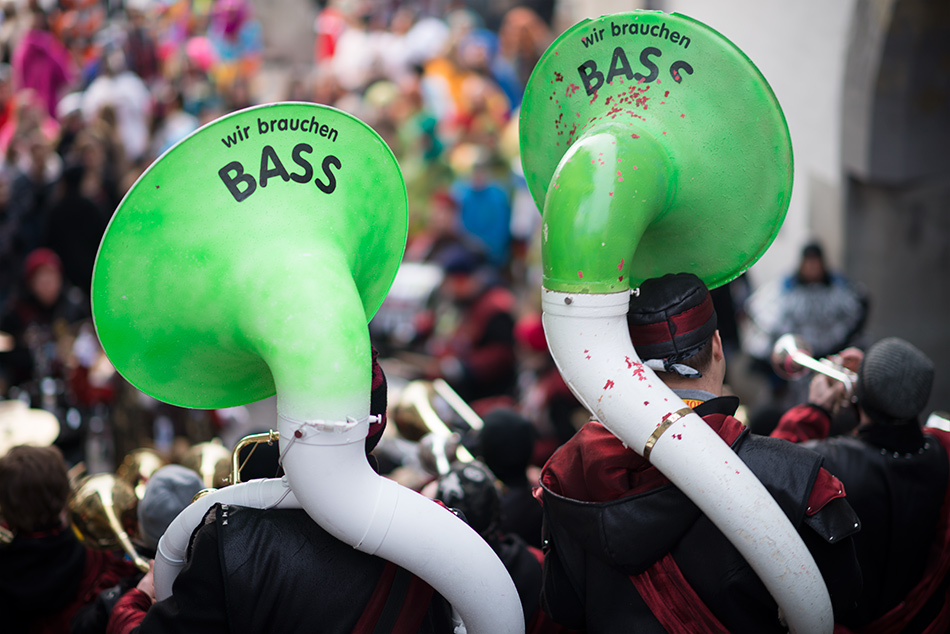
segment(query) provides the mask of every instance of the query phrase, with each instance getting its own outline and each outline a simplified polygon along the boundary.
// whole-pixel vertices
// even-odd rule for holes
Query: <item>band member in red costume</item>
[[[592,420],[550,458],[542,471],[540,496],[544,509],[545,564],[542,603],[545,610],[559,623],[594,634],[630,632],[786,632],[776,603],[746,561],[711,521],[679,490],[645,459],[627,447],[600,423]],[[739,399],[722,395],[725,363],[715,312],[706,285],[695,275],[683,273],[645,281],[631,297],[628,320],[632,343],[640,356],[738,455],[769,490],[809,548],[825,580],[835,611],[852,607],[862,584],[851,537],[860,528],[839,481],[821,466],[822,456],[793,444],[750,434],[734,416]]]

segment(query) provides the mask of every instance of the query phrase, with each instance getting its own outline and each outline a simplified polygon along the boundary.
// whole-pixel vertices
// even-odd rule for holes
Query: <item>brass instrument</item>
[[[143,498],[148,480],[158,469],[167,464],[166,460],[154,449],[142,447],[130,451],[116,470],[117,478],[131,486],[134,491],[136,497],[140,502]]]
[[[393,417],[400,432],[405,438],[419,442],[419,456],[422,466],[428,471],[437,475],[446,475],[453,461],[470,462],[475,459],[468,450],[460,444],[460,436],[449,427],[436,411],[432,401],[434,395],[438,394],[472,429],[482,429],[482,420],[458,395],[445,381],[437,380],[432,382],[418,380],[410,382],[401,390],[393,410]]]
[[[132,487],[112,474],[103,473],[84,477],[80,479],[77,486],[69,496],[67,507],[73,530],[83,543],[94,548],[106,550],[122,550],[129,556],[139,570],[146,573],[149,569],[149,563],[137,553],[128,534],[137,532],[137,510],[138,500]]]
[[[950,412],[946,411],[933,411],[928,417],[925,426],[927,427],[939,429],[950,432]]]
[[[794,379],[801,378],[810,370],[817,372],[844,384],[846,399],[853,402],[855,398],[854,391],[857,380],[857,373],[843,366],[828,359],[813,359],[809,345],[801,336],[794,334],[785,334],[778,338],[773,347],[771,358],[772,367],[779,376],[786,379]]]
[[[199,474],[206,488],[211,489],[219,488],[229,483],[229,471],[231,463],[231,454],[218,438],[212,440],[196,444],[191,447],[181,460],[181,464]]]
[[[199,472],[207,486],[196,494],[193,501],[211,493],[219,488],[241,483],[241,471],[256,449],[258,444],[263,443],[272,444],[279,441],[279,432],[270,429],[270,431],[248,435],[238,441],[229,456],[230,471],[226,476],[222,472],[223,459],[217,449],[199,448],[198,454],[214,454],[212,481],[219,483],[221,487],[208,486],[204,475]],[[248,446],[252,447],[242,462],[240,457],[242,450]],[[209,444],[221,445],[213,442]],[[196,463],[194,457],[191,462]],[[186,466],[192,467],[188,464],[182,463]]]
[[[258,444],[265,443],[269,445],[279,441],[279,432],[271,430],[267,432],[252,434],[244,437],[236,443],[231,455],[231,471],[226,481],[228,485],[238,484],[242,482],[241,475],[241,470],[250,458],[256,449]],[[243,449],[248,446],[252,447],[242,462],[240,459],[240,454]]]

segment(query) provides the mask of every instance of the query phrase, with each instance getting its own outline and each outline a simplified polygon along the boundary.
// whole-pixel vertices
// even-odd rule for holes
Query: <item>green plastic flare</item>
[[[790,138],[783,113],[766,80],[742,51],[713,29],[682,15],[639,10],[583,21],[562,34],[543,55],[528,82],[520,118],[521,155],[528,186],[544,217],[542,249],[544,288],[564,292],[597,293],[622,292],[648,278],[674,272],[693,272],[713,288],[731,280],[753,265],[772,243],[785,218],[792,190],[793,161]]]
[[[138,180],[118,208],[102,240],[93,275],[92,296],[95,325],[105,351],[120,373],[135,386],[162,401],[193,408],[220,408],[252,402],[273,395],[279,385],[282,396],[306,409],[308,401],[331,398],[320,390],[330,386],[341,393],[370,395],[368,322],[387,294],[402,258],[407,235],[407,197],[402,175],[394,156],[379,135],[361,121],[341,111],[316,104],[282,103],[241,110],[204,126],[161,156]]]

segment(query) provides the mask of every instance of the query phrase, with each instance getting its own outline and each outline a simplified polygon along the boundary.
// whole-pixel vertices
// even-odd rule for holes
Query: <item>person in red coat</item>
[[[823,456],[826,467],[844,482],[849,499],[863,526],[854,541],[863,576],[863,590],[855,608],[838,615],[835,633],[863,632],[879,634],[950,632],[950,497],[948,493],[950,433],[921,425],[921,415],[930,397],[934,376],[934,364],[925,354],[904,339],[886,338],[872,345],[865,354],[854,348],[841,352],[842,363],[859,372],[854,394],[861,423],[853,435],[830,437],[831,413],[841,404],[844,385],[817,374],[809,386],[809,402],[792,408],[781,419],[772,436],[798,442]]]
[[[516,387],[516,363],[514,329],[515,298],[511,291],[501,284],[489,269],[483,267],[479,256],[461,248],[447,258],[444,264],[445,279],[441,289],[442,305],[419,319],[422,331],[427,331],[428,337],[425,342],[425,351],[430,357],[422,371],[429,378],[443,378],[456,390],[463,399],[470,402],[482,399],[507,397],[510,401]]]
[[[557,623],[593,634],[701,632],[724,634],[729,632],[786,633],[775,601],[741,554],[693,502],[646,459],[630,449],[598,421],[591,421],[554,453],[542,470],[540,498],[544,512],[543,536],[545,557],[542,606]],[[682,273],[644,281],[631,297],[627,318],[632,344],[644,362],[733,450],[773,496],[810,551],[824,579],[835,611],[852,607],[860,590],[861,578],[851,537],[861,527],[839,481],[822,467],[822,456],[794,444],[751,434],[734,415],[740,400],[723,394],[725,363],[716,314],[706,286],[696,275]]]
[[[0,546],[0,611],[3,631],[30,634],[64,634],[70,631],[71,621],[80,608],[94,600],[100,592],[137,573],[134,563],[111,553],[84,547],[64,520],[66,504],[70,489],[66,464],[60,450],[54,446],[40,447],[22,445],[11,448],[0,460],[0,505],[10,542]]]

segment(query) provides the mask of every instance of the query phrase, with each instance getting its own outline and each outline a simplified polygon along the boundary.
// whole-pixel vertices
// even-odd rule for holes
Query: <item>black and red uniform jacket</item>
[[[827,411],[814,405],[799,405],[784,414],[772,435],[798,442],[822,455],[828,468],[846,484],[849,502],[862,520],[862,529],[854,541],[864,580],[863,591],[855,608],[839,615],[835,633],[895,634],[899,633],[944,633],[950,631],[950,491],[950,433],[919,425],[918,421],[896,424],[866,424],[858,428],[855,436],[828,438],[831,422]]]
[[[683,632],[784,633],[776,602],[741,555],[704,514],[650,463],[630,449],[598,422],[591,422],[552,456],[542,471],[540,497],[544,510],[545,562],[542,605],[551,617],[565,626],[600,634]],[[822,468],[822,457],[793,443],[751,435],[733,415],[739,403],[735,397],[720,397],[695,405],[694,410],[738,455],[774,497],[811,552],[825,580],[835,609],[852,606],[860,590],[861,578],[851,538],[860,526],[839,481]]]
[[[113,553],[93,549],[83,546],[69,527],[61,523],[42,531],[17,534],[11,543],[0,547],[0,631],[33,634],[55,634],[68,632],[73,618],[80,609],[94,600],[99,593],[138,572],[133,563]]]
[[[149,607],[150,598],[138,589],[128,592],[116,605],[109,620],[108,634],[135,632],[142,634],[265,632],[277,633],[317,631],[332,634],[372,634],[377,631],[398,634],[440,634],[453,631],[451,607],[430,585],[395,564],[357,550],[330,535],[300,509],[263,510],[215,504],[194,534],[188,561],[174,582],[172,596]]]

